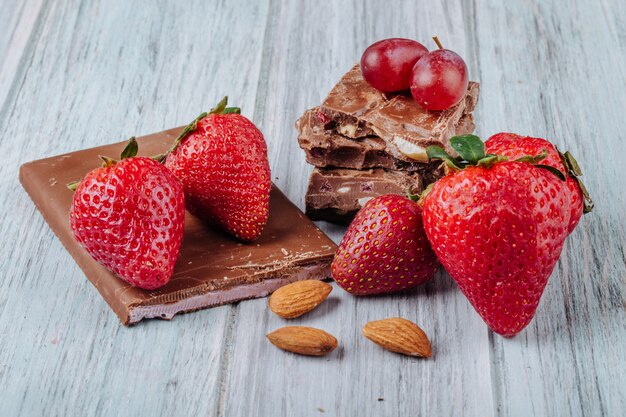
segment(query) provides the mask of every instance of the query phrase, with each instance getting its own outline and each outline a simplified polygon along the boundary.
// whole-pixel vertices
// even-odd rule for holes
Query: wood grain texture
[[[596,205],[593,213],[583,217],[578,227],[569,238],[540,303],[535,319],[523,333],[511,340],[493,336],[494,374],[498,389],[496,399],[500,414],[507,416],[537,415],[606,416],[623,415],[626,405],[625,390],[615,381],[623,381],[626,374],[626,270],[624,264],[624,212],[626,201],[620,171],[620,154],[626,149],[625,130],[616,109],[626,108],[623,86],[626,80],[624,38],[618,35],[624,24],[624,2],[589,3],[580,1],[573,2],[565,10],[559,2],[532,1],[520,3],[509,2],[504,9],[499,2],[475,2],[471,40],[483,88],[479,108],[478,132],[485,137],[500,131],[510,131],[547,138],[577,156],[583,170],[585,183],[592,192]]]
[[[19,63],[27,52],[28,47],[33,45],[38,37],[37,20],[44,17],[45,10],[42,6],[43,0],[5,0],[0,8],[0,27],[2,31],[0,38],[0,113],[12,85],[19,85],[13,81],[20,77],[19,70],[26,66]],[[33,40],[30,44],[29,39]]]
[[[618,156],[626,147],[623,119],[626,51],[626,7],[623,1],[573,1],[566,7],[559,1],[499,2],[495,1],[395,2],[368,0],[229,2],[80,1],[55,2],[7,0],[0,9],[0,27],[9,29],[10,36],[0,38],[0,140],[5,157],[0,177],[0,415],[162,416],[187,415],[232,416],[404,416],[408,415],[521,416],[622,416],[626,407],[626,234],[624,216],[626,201]],[[261,299],[176,317],[173,322],[152,321],[124,329],[45,224],[24,192],[16,186],[19,163],[184,124],[225,94],[261,127],[268,142],[273,179],[301,209],[310,168],[296,142],[295,119],[306,109],[317,105],[370,42],[393,35],[428,41],[435,32],[446,46],[466,56],[472,76],[483,87],[476,116],[478,133],[485,137],[502,130],[547,137],[577,155],[596,203],[595,213],[585,217],[568,241],[531,325],[514,339],[504,339],[490,332],[443,270],[434,280],[411,293],[365,299],[349,296],[336,286],[327,301],[311,313],[288,322],[272,314]],[[367,321],[398,315],[419,323],[433,342],[433,359],[421,360],[388,353],[361,336],[361,328]],[[320,327],[337,337],[341,346],[326,358],[303,358],[279,350],[265,340],[265,334],[288,323]],[[337,242],[345,229],[321,222],[320,226]]]
[[[3,416],[72,415],[138,416],[171,415],[210,415],[218,406],[223,346],[228,337],[232,306],[226,306],[176,318],[176,324],[156,321],[132,328],[124,328],[74,264],[15,181],[20,162],[122,139],[130,135],[156,131],[188,122],[228,92],[233,100],[248,109],[254,106],[268,6],[262,2],[252,8],[247,2],[222,2],[208,5],[204,2],[132,2],[122,1],[88,2],[49,2],[40,24],[37,41],[24,59],[19,82],[0,122],[0,143],[10,163],[0,166],[0,194],[2,203],[0,281],[0,331],[3,341],[0,356],[0,387]],[[240,57],[236,73],[220,61],[228,54]]]

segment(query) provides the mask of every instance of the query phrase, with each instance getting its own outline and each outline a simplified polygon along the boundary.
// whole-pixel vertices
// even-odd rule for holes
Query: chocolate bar
[[[385,194],[393,194],[406,195],[408,191],[419,194],[423,189],[424,183],[419,173],[415,172],[389,171],[382,169],[356,170],[348,169],[331,169],[315,168],[310,178],[305,200],[306,204],[306,213],[312,220],[325,220],[341,224],[348,224],[361,207],[371,198]]]
[[[334,87],[319,108],[315,109],[316,121],[308,115],[309,122],[322,123],[326,131],[352,139],[368,138],[374,136],[378,138],[379,149],[394,158],[408,162],[427,162],[426,148],[431,145],[443,146],[449,153],[454,154],[448,143],[449,137],[473,132],[473,118],[468,117],[475,107],[479,92],[479,84],[471,81],[466,94],[459,103],[445,111],[428,111],[417,104],[408,93],[385,94],[370,86],[362,76],[359,65],[355,65]],[[307,127],[304,119],[296,124],[302,136]],[[306,151],[306,137],[303,146]],[[335,136],[325,136],[332,140]]]
[[[173,276],[166,286],[152,291],[142,290],[124,282],[94,260],[74,239],[69,224],[69,211],[73,195],[65,184],[83,177],[86,173],[99,165],[98,155],[118,156],[126,143],[118,143],[31,162],[23,165],[20,170],[20,180],[49,225],[98,291],[125,325],[133,324],[147,318],[171,319],[177,313],[187,312],[250,298],[263,297],[289,282],[306,279],[324,279],[330,276],[330,264],[337,246],[274,186],[270,198],[270,217],[261,237],[253,243],[243,243],[205,224],[187,212],[185,220],[185,232],[180,254]],[[141,155],[156,155],[164,152],[180,132],[180,127],[137,139]]]

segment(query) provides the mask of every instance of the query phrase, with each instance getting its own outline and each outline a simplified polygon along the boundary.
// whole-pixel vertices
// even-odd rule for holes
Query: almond
[[[411,356],[424,357],[432,357],[432,351],[430,343],[427,336],[421,328],[411,321],[401,318],[387,318],[387,319],[369,322],[363,327],[362,331],[365,337],[384,348],[390,351]]]
[[[287,326],[274,331],[267,335],[268,340],[274,345],[279,348],[287,351],[303,355],[314,356],[322,356],[331,352],[338,346],[337,338],[322,330],[314,328],[301,326]]]
[[[281,317],[289,319],[298,317],[314,309],[327,298],[329,294],[332,290],[332,286],[322,281],[314,280],[302,280],[284,286],[275,291],[269,299],[269,307],[273,312]]]

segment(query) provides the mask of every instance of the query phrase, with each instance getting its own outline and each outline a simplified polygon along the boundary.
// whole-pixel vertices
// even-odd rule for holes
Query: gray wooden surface
[[[4,157],[0,169],[0,416],[417,416],[622,416],[626,414],[626,255],[625,204],[622,155],[626,148],[624,113],[626,106],[626,4],[622,1],[459,1],[428,2],[346,1],[86,1],[0,0],[0,144]],[[183,125],[226,93],[260,126],[268,142],[274,181],[302,208],[309,167],[297,145],[293,122],[306,109],[318,104],[334,83],[359,57],[365,46],[383,37],[404,36],[427,42],[432,33],[467,59],[472,77],[483,84],[477,115],[477,132],[485,137],[502,130],[547,137],[577,155],[596,203],[595,213],[585,217],[568,241],[532,323],[517,337],[506,340],[490,332],[445,272],[411,294],[357,299],[335,289],[326,304],[294,322],[324,328],[340,339],[340,348],[326,358],[305,358],[282,352],[267,343],[264,335],[286,323],[267,310],[265,300],[253,300],[176,317],[172,322],[151,321],[132,328],[123,327],[58,242],[17,182],[17,169],[22,162]],[[415,360],[383,351],[359,335],[365,321],[399,315],[418,322],[432,339],[434,355],[431,360]],[[344,229],[320,222],[325,231],[338,242]]]

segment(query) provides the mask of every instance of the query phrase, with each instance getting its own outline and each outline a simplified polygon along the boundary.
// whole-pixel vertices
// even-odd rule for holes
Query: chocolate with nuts
[[[351,139],[377,138],[378,146],[370,145],[391,157],[408,163],[427,162],[426,147],[432,145],[443,146],[448,152],[453,152],[448,143],[449,137],[470,133],[475,129],[471,114],[478,100],[479,86],[477,82],[470,82],[466,96],[456,105],[446,111],[428,111],[417,104],[408,94],[384,94],[370,86],[362,77],[359,66],[356,65],[338,82],[321,105],[313,110],[315,119],[307,112],[297,123],[301,147],[310,153],[309,142],[316,143],[322,142],[320,138],[310,139],[311,133],[319,135],[319,130],[315,126],[323,125],[327,140],[333,142],[339,135]],[[334,162],[335,167],[363,168],[367,166],[346,166]]]
[[[307,110],[296,123],[299,145],[305,152],[307,161],[316,167],[311,176],[306,196],[306,214],[314,220],[325,220],[338,223],[349,223],[367,199],[383,194],[406,194],[409,189],[419,193],[424,187],[437,180],[443,174],[440,163],[429,163],[426,154],[426,148],[431,145],[438,145],[453,153],[448,143],[451,136],[471,133],[475,128],[472,112],[477,102],[479,91],[478,83],[470,82],[465,97],[456,105],[446,111],[428,111],[415,102],[407,92],[395,93],[382,93],[368,84],[362,76],[360,68],[357,64],[341,78],[320,106]]]
[[[388,194],[405,194],[409,191],[416,193],[422,192],[424,185],[424,180],[419,172],[390,171],[382,169],[356,170],[350,169],[331,169],[315,168],[311,176],[305,200],[306,206],[306,214],[314,220],[326,220],[342,224],[347,224],[368,200],[379,195]]]

